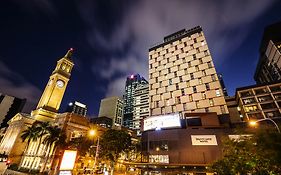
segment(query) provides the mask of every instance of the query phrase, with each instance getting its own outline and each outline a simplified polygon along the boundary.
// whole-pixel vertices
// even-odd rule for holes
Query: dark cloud
[[[92,30],[88,34],[88,42],[94,48],[98,46],[108,51],[124,50],[127,43],[133,39],[130,47],[127,51],[125,56],[107,58],[107,64],[98,68],[95,67],[96,72],[99,72],[100,76],[111,80],[108,86],[107,95],[121,94],[124,90],[124,84],[120,83],[125,76],[131,73],[141,73],[143,76],[148,77],[148,48],[157,42],[162,41],[164,36],[184,28],[191,28],[199,25],[203,26],[204,31],[216,65],[222,64],[230,54],[236,50],[246,38],[250,29],[245,29],[243,26],[252,22],[271,6],[275,2],[274,0],[262,1],[257,2],[253,0],[243,1],[214,1],[186,1],[176,0],[172,1],[166,0],[143,0],[128,7],[125,14],[121,17],[113,28],[111,35],[106,35],[91,23]],[[91,21],[88,13],[82,12],[81,13],[86,22]],[[122,76],[117,77],[113,77],[117,73]]]
[[[41,92],[38,88],[30,83],[23,77],[19,74],[14,71],[10,70],[7,65],[6,65],[0,61],[0,92],[2,92],[5,94],[21,98],[25,98],[27,99],[27,103],[25,106],[24,110],[25,112],[29,112],[33,109],[34,109],[39,99]]]

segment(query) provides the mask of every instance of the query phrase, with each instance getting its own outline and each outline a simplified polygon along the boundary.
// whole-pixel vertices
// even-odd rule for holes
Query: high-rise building
[[[87,107],[86,105],[76,101],[72,102],[70,102],[67,107],[66,112],[68,112],[84,116],[86,116],[87,112]]]
[[[148,84],[148,81],[146,80],[138,74],[133,74],[129,76],[128,75],[126,82],[125,89],[125,93],[123,97],[124,101],[124,117],[123,124],[124,126],[129,128],[133,128],[133,118],[134,106],[135,94],[135,90],[139,87],[143,85]]]
[[[149,116],[149,85],[147,84],[143,84],[145,85],[140,85],[139,87],[135,89],[135,98],[134,105],[133,122],[133,130],[134,128],[137,132],[137,135],[141,135],[141,123],[142,119],[144,119]]]
[[[254,77],[255,81],[259,84],[266,83],[275,82],[279,80],[281,80],[281,32],[281,22],[280,22],[273,24],[266,27],[264,31],[262,40],[260,45],[259,54],[259,59],[255,73]]]
[[[207,44],[202,28],[199,26],[188,30],[184,29],[168,36],[164,37],[164,42],[149,49],[149,87],[150,109],[150,116],[174,113],[178,113],[183,117],[185,113],[196,112],[215,112],[219,115],[224,114],[228,114],[228,110],[226,104],[223,91],[209,50]]]
[[[110,97],[102,99],[100,105],[99,113],[98,117],[107,117],[112,119],[112,126],[115,127],[121,127],[123,119],[123,101],[120,97],[114,96],[116,97]]]
[[[1,94],[0,92],[0,121],[1,125],[0,128],[6,127],[8,126],[7,122],[18,113],[21,112],[26,102],[26,99],[22,99],[15,97],[7,95]]]

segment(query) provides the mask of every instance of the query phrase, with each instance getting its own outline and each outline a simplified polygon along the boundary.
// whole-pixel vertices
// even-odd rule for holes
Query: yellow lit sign
[[[72,170],[74,167],[75,162],[77,153],[77,151],[69,150],[65,150],[63,156],[60,167],[60,170]]]

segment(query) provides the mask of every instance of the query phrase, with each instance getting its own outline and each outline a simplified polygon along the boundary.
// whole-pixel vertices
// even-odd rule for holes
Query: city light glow
[[[77,154],[77,151],[69,150],[65,150],[63,156],[60,168],[60,170],[72,170],[74,167],[75,162]]]

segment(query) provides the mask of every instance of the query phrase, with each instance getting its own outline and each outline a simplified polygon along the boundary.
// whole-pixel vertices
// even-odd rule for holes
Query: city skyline
[[[63,56],[70,47],[74,47],[74,69],[60,109],[64,110],[70,101],[77,100],[87,105],[91,116],[98,113],[99,103],[102,98],[116,95],[120,96],[124,94],[126,77],[131,74],[139,73],[148,80],[148,49],[157,42],[168,35],[184,28],[191,28],[199,25],[203,27],[218,74],[222,72],[229,95],[234,95],[235,88],[255,84],[253,77],[258,59],[258,51],[264,27],[270,24],[280,21],[280,2],[274,1],[262,1],[257,4],[253,1],[247,1],[243,3],[216,1],[206,3],[202,1],[189,1],[185,2],[179,1],[159,3],[161,1],[137,1],[133,3],[128,1],[122,1],[118,3],[114,1],[105,2],[99,1],[93,2],[87,1],[82,3],[73,1],[68,2],[40,1],[26,4],[16,0],[3,3],[0,8],[0,21],[2,21],[0,32],[0,37],[2,41],[0,45],[0,92],[22,98],[27,98],[30,108],[38,102],[50,75],[55,66],[57,60]],[[8,14],[13,10],[13,15]]]

